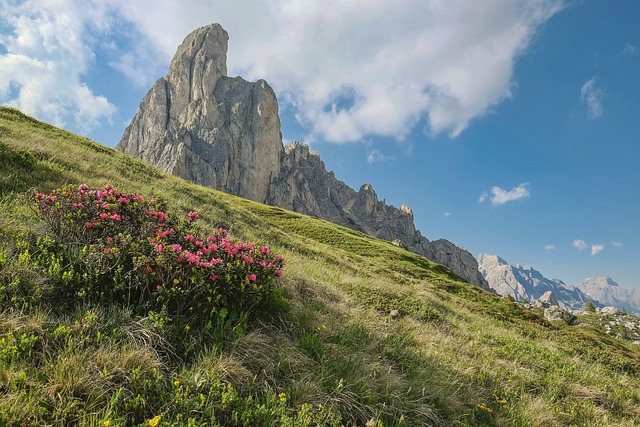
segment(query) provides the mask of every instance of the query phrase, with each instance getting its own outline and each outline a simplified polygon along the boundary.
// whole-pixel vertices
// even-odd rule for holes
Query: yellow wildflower
[[[161,417],[162,416],[158,415],[153,418],[147,421],[151,427],[156,427],[160,421]]]
[[[476,405],[477,408],[486,412],[491,413],[494,411],[490,408],[481,403],[480,403]]]
[[[110,420],[106,420],[103,422],[103,426],[105,427],[109,427],[110,425]]]
[[[278,397],[281,402],[285,402],[286,400],[286,393],[282,392],[278,394]]]

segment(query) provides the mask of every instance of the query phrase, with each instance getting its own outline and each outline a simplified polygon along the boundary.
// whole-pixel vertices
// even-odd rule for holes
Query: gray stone
[[[552,291],[547,291],[538,299],[542,305],[544,307],[559,306],[558,302],[554,295]]]
[[[570,324],[573,323],[576,318],[575,316],[566,310],[559,306],[551,306],[544,309],[544,316],[546,320],[553,321],[562,321]]]
[[[199,184],[256,201],[317,217],[389,241],[397,241],[410,250],[448,267],[460,277],[487,290],[489,286],[478,270],[477,261],[470,253],[445,240],[429,241],[415,227],[412,209],[405,205],[399,209],[379,200],[372,186],[365,183],[357,192],[328,172],[318,153],[311,152],[308,146],[295,142],[286,147],[282,145],[277,99],[273,91],[265,81],[248,82],[239,77],[228,77],[226,62],[228,34],[219,24],[214,24],[198,29],[188,35],[178,49],[171,63],[168,75],[158,80],[141,102],[139,109],[116,148],[159,167],[165,171]]]
[[[277,102],[274,92],[265,81],[248,82],[241,78],[227,78],[226,58],[228,35],[220,25],[215,24],[193,31],[179,47],[173,59],[167,76],[159,79],[142,101],[138,111],[115,149],[135,156],[168,172],[200,184],[243,197],[262,202],[266,202],[271,180],[279,173],[282,148]]]
[[[478,263],[471,253],[444,239],[440,239],[434,241],[421,243],[414,247],[414,251],[424,254],[426,258],[449,267],[457,274],[466,280],[478,286],[493,292],[484,278],[478,268]]]
[[[607,306],[607,307],[602,308],[600,312],[603,315],[615,315],[621,312],[620,311],[615,307],[611,306]]]
[[[563,316],[566,312],[561,307],[557,306],[553,306],[546,308],[544,311],[544,318],[550,321],[564,321]]]

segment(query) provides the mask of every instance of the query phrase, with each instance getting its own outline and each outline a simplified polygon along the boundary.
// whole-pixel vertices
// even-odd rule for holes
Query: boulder
[[[546,291],[538,300],[544,308],[545,307],[559,306],[559,304],[553,292],[551,291]]]
[[[615,307],[611,306],[605,306],[607,307],[603,307],[600,311],[601,315],[615,315],[621,312],[620,311],[620,310]]]
[[[558,306],[550,306],[550,307],[544,309],[544,318],[550,321],[564,321],[563,315],[567,312]]]

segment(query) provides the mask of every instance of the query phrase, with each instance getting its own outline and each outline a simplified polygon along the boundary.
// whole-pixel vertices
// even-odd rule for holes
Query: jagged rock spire
[[[219,78],[227,76],[227,64],[228,34],[218,23],[199,28],[189,34],[178,48],[172,60],[167,78],[174,90],[173,98],[176,110],[183,110],[191,101],[203,100],[211,95]]]
[[[213,24],[198,29],[187,36],[174,55],[167,76],[159,79],[141,102],[139,109],[116,148],[139,158],[168,172],[205,186],[260,202],[319,217],[388,241],[399,240],[411,250],[450,267],[457,274],[468,281],[488,290],[488,285],[478,271],[475,257],[445,240],[430,243],[415,227],[411,209],[404,205],[400,210],[379,200],[372,186],[365,184],[358,193],[336,178],[332,172],[328,172],[318,153],[311,152],[306,144],[293,143],[285,149],[282,144],[277,100],[273,91],[265,81],[248,82],[239,77],[227,77],[226,57],[229,35],[219,24]]]
[[[116,148],[157,166],[165,171],[203,185],[243,197],[262,202],[266,201],[271,180],[279,173],[283,149],[281,139],[277,100],[273,91],[265,81],[248,82],[239,77],[228,78],[226,61],[228,34],[218,23],[197,29],[187,36],[174,55],[167,75],[156,82],[141,103],[139,109]]]

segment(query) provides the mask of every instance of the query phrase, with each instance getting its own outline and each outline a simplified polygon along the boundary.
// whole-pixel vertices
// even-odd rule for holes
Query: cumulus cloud
[[[420,122],[427,123],[426,133],[435,134],[445,132],[454,137],[464,130],[474,118],[480,117],[501,101],[512,96],[514,63],[527,49],[538,28],[563,7],[563,0],[489,0],[481,2],[426,0],[384,0],[373,3],[363,0],[333,2],[329,8],[323,0],[300,1],[296,0],[237,2],[151,0],[55,1],[35,0],[1,8],[2,15],[16,31],[16,41],[22,37],[24,25],[48,40],[34,41],[39,50],[55,41],[48,60],[23,46],[22,50],[6,49],[22,56],[24,62],[1,81],[17,82],[20,94],[19,105],[27,105],[27,80],[16,77],[32,60],[38,63],[30,78],[53,67],[64,81],[63,86],[82,87],[82,74],[90,64],[99,40],[120,40],[112,48],[109,64],[141,87],[157,78],[157,69],[165,69],[178,44],[195,28],[213,22],[220,22],[230,34],[229,75],[242,75],[251,80],[263,78],[271,83],[279,97],[296,109],[298,119],[313,136],[334,142],[359,141],[369,135],[388,136],[401,140]],[[61,89],[58,93],[41,95],[44,108],[61,109],[58,114],[78,109],[80,101],[63,96],[68,91]],[[91,93],[89,114],[108,117],[113,105]],[[136,43],[127,47],[122,39]],[[4,82],[4,94],[10,92]]]
[[[579,239],[573,241],[573,246],[579,250],[580,251],[581,251],[587,248],[588,246],[584,240]]]
[[[592,256],[597,254],[604,250],[604,247],[606,247],[602,244],[593,244],[591,247],[591,254]]]
[[[580,94],[581,100],[586,104],[587,110],[587,114],[590,119],[595,119],[602,116],[603,112],[602,101],[601,101],[603,93],[601,89],[596,87],[596,77],[594,76],[581,87]]]
[[[552,251],[556,250],[556,246],[554,245],[546,245],[544,249],[548,251]]]
[[[109,122],[117,108],[104,96],[95,94],[82,78],[95,61],[94,53],[88,46],[89,37],[79,37],[86,32],[85,25],[89,24],[93,31],[99,32],[108,26],[105,12],[100,5],[87,5],[84,1],[49,2],[42,0],[35,0],[28,2],[0,2],[0,13],[11,32],[2,36],[3,52],[0,56],[0,102],[14,106],[30,114],[62,126],[71,121],[81,131],[88,132],[103,122]]]
[[[492,205],[497,206],[513,201],[522,200],[530,196],[529,183],[523,183],[509,190],[506,190],[496,186],[492,187],[491,191],[492,195],[490,199]],[[484,191],[479,198],[479,202],[481,203],[489,198],[489,194]]]

